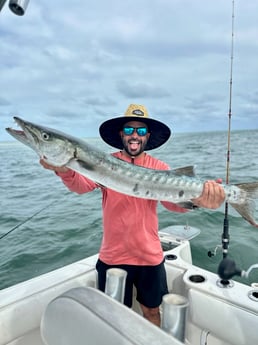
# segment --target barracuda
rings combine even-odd
[[[193,169],[189,167],[165,171],[154,170],[133,165],[122,160],[116,158],[93,147],[84,141],[53,129],[34,124],[17,117],[14,117],[15,122],[20,126],[22,130],[17,130],[10,128],[6,128],[7,132],[15,138],[35,151],[40,157],[45,159],[50,164],[56,166],[65,166],[79,173],[101,185],[121,193],[140,198],[169,201],[182,205],[191,205],[191,199],[201,196],[204,181],[199,180],[193,176]],[[222,185],[224,189],[226,197],[226,201],[234,207],[241,215],[245,219],[251,224],[257,228],[258,226],[253,217],[256,205],[255,201],[258,197],[258,182],[244,183],[234,185]]]

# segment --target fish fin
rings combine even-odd
[[[250,183],[244,183],[236,184],[236,186],[246,193],[246,197],[244,202],[239,204],[235,203],[229,203],[239,214],[253,226],[258,228],[258,222],[257,224],[254,218],[254,213],[256,208],[256,204],[255,199],[257,199],[258,197],[258,182],[252,182]]]
[[[199,207],[195,205],[192,201],[183,201],[185,202],[180,202],[176,204],[181,207],[186,209],[191,210],[199,208]]]
[[[182,167],[174,169],[172,169],[175,175],[181,176],[183,175],[191,177],[194,177],[195,175],[195,167],[193,166],[185,166],[187,167]]]
[[[106,189],[106,186],[97,182],[95,182],[100,188],[105,189]]]

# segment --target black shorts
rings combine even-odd
[[[157,307],[161,304],[163,295],[167,294],[168,292],[165,268],[164,265],[164,260],[161,264],[154,266],[147,266],[125,265],[108,265],[98,259],[96,266],[98,274],[98,287],[101,291],[105,291],[106,275],[106,271],[110,268],[119,268],[124,269],[127,273],[125,291],[124,304],[131,308],[132,304],[133,285],[136,287],[137,295],[136,297],[138,302],[149,308],[153,308]]]

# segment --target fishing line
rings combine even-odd
[[[232,96],[233,74],[233,69],[234,47],[234,0],[232,0],[232,13],[231,44],[231,56],[230,71],[230,75],[229,100],[228,123],[228,130],[227,153],[226,176],[226,184],[229,184],[230,174],[230,153],[231,133],[231,129],[232,107]],[[222,238],[222,246],[223,258],[226,258],[228,253],[229,239],[230,238],[229,233],[228,209],[228,202],[225,202],[225,207],[224,222]]]
[[[0,240],[7,236],[8,235],[21,226],[27,222],[32,219],[37,215],[55,203],[57,201],[54,201],[52,202],[46,206],[45,206],[36,212],[31,216],[26,219],[22,222],[17,225],[10,230],[4,234],[0,236]]]

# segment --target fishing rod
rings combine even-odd
[[[241,275],[241,271],[236,266],[234,260],[227,259],[229,244],[230,237],[229,232],[229,226],[228,211],[229,205],[227,201],[225,203],[224,222],[223,222],[222,245],[222,250],[223,258],[219,265],[218,270],[218,274],[220,277],[222,286],[228,286],[229,282],[228,280],[235,275]],[[228,122],[227,150],[226,167],[226,184],[229,184],[230,176],[230,161],[231,129],[232,107],[232,97],[233,75],[233,70],[234,48],[234,17],[235,19],[234,10],[234,0],[232,0],[232,7],[231,30],[231,40],[230,71],[229,94],[229,99]]]
[[[0,240],[2,239],[14,231],[18,228],[26,223],[44,210],[48,208],[56,202],[57,201],[52,201],[51,203],[45,206],[36,212],[31,216],[26,219],[22,222],[18,224],[8,231],[2,235],[0,236]]]
[[[234,17],[235,19],[234,12],[234,0],[232,0],[232,8],[231,31],[231,43],[230,66],[230,70],[229,93],[229,98],[228,121],[228,129],[227,142],[226,175],[226,179],[225,183],[229,185],[230,175],[230,161],[231,129],[232,107],[232,97],[233,75],[233,70],[234,48]],[[223,232],[221,237],[222,241],[222,245],[216,246],[215,251],[209,251],[207,256],[211,257],[215,255],[218,248],[222,249],[223,257],[226,258],[228,253],[229,241],[230,238],[229,233],[229,228],[228,211],[229,205],[227,201],[225,203],[224,219],[223,226]]]
[[[231,56],[230,71],[229,94],[229,99],[228,122],[228,131],[227,150],[226,173],[226,184],[229,184],[230,176],[230,157],[231,149],[230,151],[231,141],[231,129],[232,107],[232,97],[233,75],[233,70],[234,48],[234,17],[235,19],[234,10],[234,0],[232,0],[232,19],[231,24],[232,22],[231,33]],[[222,246],[223,258],[226,258],[228,253],[229,241],[230,238],[229,233],[228,206],[229,207],[227,200],[225,203],[224,223],[223,227],[222,240]]]
[[[226,200],[225,207],[224,220],[222,238],[222,245],[215,248],[215,253],[208,252],[208,256],[216,255],[216,249],[220,247],[222,248],[223,258],[219,265],[218,270],[218,274],[221,279],[221,285],[225,287],[229,285],[229,279],[236,275],[247,278],[253,269],[258,268],[258,264],[255,264],[249,267],[247,271],[242,270],[236,267],[235,261],[227,258],[228,253],[229,241],[230,238],[229,233],[229,229],[228,210],[229,206]],[[227,151],[226,172],[226,184],[229,184],[230,176],[230,158],[231,130],[232,106],[232,97],[233,75],[233,69],[234,47],[234,21],[235,17],[234,12],[234,0],[232,0],[232,11],[231,48],[230,78],[229,97],[228,125]]]

